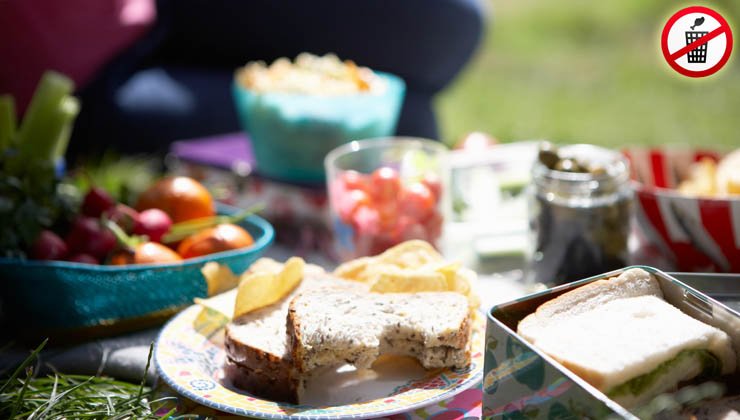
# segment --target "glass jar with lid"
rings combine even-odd
[[[531,276],[537,283],[562,284],[623,267],[628,263],[628,240],[631,228],[633,194],[629,181],[629,161],[618,152],[597,146],[582,144],[564,146],[556,150],[550,143],[543,143],[540,148],[539,156],[532,169],[532,185],[530,189],[530,229],[532,241]]]

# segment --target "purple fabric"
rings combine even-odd
[[[170,147],[170,151],[175,157],[187,161],[227,169],[232,169],[234,165],[243,162],[249,164],[251,168],[256,168],[256,162],[249,137],[242,132],[231,133],[194,139],[189,139],[173,142]]]

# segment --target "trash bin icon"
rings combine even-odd
[[[707,53],[707,49],[708,43],[704,43],[688,52],[688,63],[706,63]],[[708,34],[708,31],[685,31],[686,41],[686,45],[688,45],[702,37]]]

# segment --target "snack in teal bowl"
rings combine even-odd
[[[250,135],[260,174],[275,179],[305,183],[322,184],[325,179],[323,160],[329,151],[352,140],[389,136],[394,134],[405,92],[405,83],[398,77],[388,73],[370,72],[371,82],[365,83],[364,78],[370,69],[359,69],[350,62],[341,63],[333,56],[319,58],[301,54],[293,66],[285,59],[257,72],[258,77],[252,79],[247,75],[256,64],[250,64],[237,72],[232,89],[237,112],[244,130]],[[362,85],[362,90],[353,90],[355,80]],[[352,80],[354,74],[365,75]],[[309,60],[302,68],[298,63]]]
[[[114,331],[129,330],[159,320],[192,303],[194,297],[207,297],[207,286],[201,271],[202,266],[210,261],[226,265],[235,273],[241,273],[262,254],[273,241],[274,231],[270,223],[253,214],[238,224],[247,230],[254,239],[254,244],[246,248],[216,253],[171,264],[112,266],[103,266],[60,261],[43,261],[0,259],[0,300],[6,320],[16,326],[23,335],[56,335],[69,332],[82,332],[84,336],[106,335]],[[106,327],[97,330],[93,327]]]

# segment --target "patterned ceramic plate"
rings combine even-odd
[[[467,368],[426,371],[414,361],[403,358],[385,358],[375,363],[373,370],[358,371],[346,366],[312,379],[307,385],[304,405],[296,405],[271,401],[255,397],[232,386],[221,369],[225,358],[223,343],[223,330],[216,319],[203,319],[200,306],[194,305],[182,312],[165,326],[157,340],[154,357],[160,377],[174,390],[200,404],[225,412],[252,417],[274,419],[360,419],[380,417],[415,409],[449,398],[479,383],[482,377],[484,355],[483,344],[485,323],[483,317],[477,314],[474,323],[472,363]],[[203,323],[213,322],[215,328],[204,327]],[[193,325],[198,318],[198,331]]]

